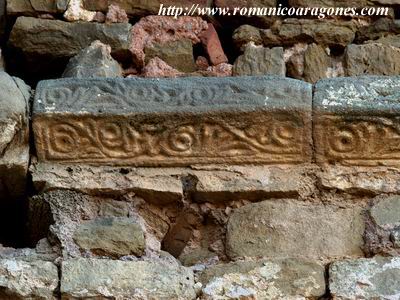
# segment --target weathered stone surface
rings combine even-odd
[[[185,39],[191,40],[193,45],[199,43],[200,41],[199,35],[208,28],[207,22],[199,17],[190,17],[186,16],[175,19],[175,18],[164,16],[150,16],[143,18],[132,27],[131,34],[131,41],[130,50],[133,56],[133,60],[138,67],[143,67],[145,62],[145,54],[144,49],[147,47],[151,47],[154,43],[163,44],[180,40]]]
[[[371,40],[376,40],[390,34],[400,34],[400,22],[396,21],[391,18],[380,18],[369,25],[360,27],[357,32],[355,40],[356,44],[361,44],[366,41]]]
[[[326,189],[339,191],[351,194],[363,194],[376,195],[384,193],[388,194],[389,193],[400,194],[400,170],[391,168],[389,169],[385,167],[355,167],[333,166],[327,166],[322,173],[319,174],[319,182],[320,186]]]
[[[376,257],[372,259],[363,259],[339,261],[332,264],[329,270],[329,286],[332,297],[339,300],[350,299],[397,299],[400,292],[400,261],[399,257],[391,258]]]
[[[30,225],[43,226],[52,244],[60,249],[60,254],[64,259],[80,257],[99,257],[109,256],[113,258],[118,258],[129,252],[131,257],[133,253],[143,253],[141,244],[143,240],[139,237],[140,233],[138,228],[132,224],[140,225],[142,232],[146,232],[145,249],[146,253],[159,253],[161,245],[153,235],[153,223],[159,226],[161,222],[157,220],[148,225],[147,218],[143,218],[137,213],[143,206],[148,207],[147,203],[133,194],[127,194],[120,200],[115,200],[107,195],[97,196],[85,194],[71,190],[55,190],[35,196],[30,199]],[[127,232],[135,229],[137,239],[122,232],[114,234],[116,226]],[[86,238],[89,231],[93,233],[91,240]],[[119,242],[120,250],[116,249]]]
[[[231,201],[238,200],[259,201],[266,198],[283,198],[305,196],[302,191],[307,190],[306,186],[313,184],[304,175],[304,168],[298,167],[293,167],[288,168],[284,167],[254,166],[230,166],[221,168],[211,167],[198,168],[188,172],[193,183],[193,187],[189,191],[194,201],[200,202],[225,203]]]
[[[305,53],[308,49],[309,45],[305,43],[299,43],[291,47],[285,49],[284,56],[286,64],[287,72],[287,76],[290,77],[302,80],[304,80],[304,73]]]
[[[355,38],[356,24],[350,21],[345,22],[345,21],[340,22],[333,20],[291,19],[285,19],[285,20],[275,22],[271,29],[261,30],[261,34],[263,39],[264,45],[269,47],[274,46],[290,46],[301,42],[308,43],[315,43],[326,46],[346,46],[352,42]]]
[[[22,196],[25,190],[27,172],[29,160],[29,133],[28,116],[30,93],[30,88],[20,79],[11,77],[7,73],[0,71],[0,105],[0,194],[0,198],[15,197]]]
[[[34,16],[41,13],[47,13],[54,14],[58,12],[57,5],[58,0],[7,0],[7,15],[15,15]]]
[[[166,166],[214,163],[302,163],[310,160],[311,85],[299,81],[275,77],[255,77],[251,78],[188,78],[176,80],[123,79],[119,80],[59,80],[43,82],[38,85],[34,106],[33,123],[36,147],[40,161],[77,162],[119,165]]]
[[[0,259],[0,299],[57,299],[55,293],[58,286],[58,269],[53,263],[44,261],[26,262],[20,260],[4,259]]]
[[[41,192],[45,192],[53,190],[66,190],[70,189],[92,195],[113,196],[120,196],[132,192],[149,202],[166,204],[180,202],[183,196],[183,188],[181,179],[176,177],[176,173],[167,169],[159,169],[157,170],[149,169],[120,168],[85,166],[69,166],[53,164],[44,164],[40,163],[31,166],[32,179],[36,189]]]
[[[114,218],[108,217],[106,218],[100,218],[85,222],[79,225],[74,234],[74,240],[82,250],[89,250],[100,255],[119,257],[131,255],[140,256],[144,255],[145,243],[144,233],[140,225],[130,218]]]
[[[201,41],[206,52],[212,65],[218,65],[222,63],[227,63],[228,59],[225,54],[223,49],[217,32],[214,27],[212,23],[209,23],[208,26],[207,30],[203,32],[200,36]]]
[[[113,78],[118,77],[123,77],[122,73],[122,69],[118,62],[112,58],[111,53],[111,47],[102,43],[99,41],[94,41],[90,46],[84,49],[80,52],[75,57],[71,58],[63,74],[63,77],[88,78],[105,77],[109,77]]]
[[[196,67],[193,54],[193,49],[192,42],[188,39],[183,39],[175,41],[164,43],[156,43],[149,47],[145,47],[145,63],[147,64],[152,59],[157,57],[162,60],[170,66],[179,71],[188,73],[196,71]]]
[[[390,239],[393,244],[394,247],[398,249],[400,248],[400,228],[396,229],[395,229],[391,232],[390,237]]]
[[[231,215],[227,228],[227,253],[231,258],[243,256],[284,257],[333,258],[347,256],[362,256],[364,224],[362,214],[363,210],[359,207],[341,208],[332,205],[310,204],[287,200],[278,201],[274,200],[247,205],[238,209]]]
[[[185,75],[181,72],[172,67],[158,57],[155,57],[149,61],[147,65],[143,68],[141,76],[145,77],[146,78],[174,78]]]
[[[196,295],[193,288],[194,284],[193,274],[191,270],[173,264],[154,261],[138,261],[132,262],[89,259],[77,259],[64,261],[62,265],[61,291],[63,299],[100,298],[114,297],[124,299],[195,299]]]
[[[284,259],[282,260],[273,260],[241,261],[213,266],[207,269],[200,274],[200,279],[203,284],[203,294],[201,299],[242,299],[242,297],[248,299],[289,299],[315,297],[319,297],[325,294],[325,271],[323,266],[312,262],[296,259]]]
[[[263,43],[260,31],[260,29],[250,25],[242,25],[235,30],[233,34],[233,41],[236,47],[242,51],[244,51],[246,47],[247,44],[251,42],[255,45],[262,45]]]
[[[400,49],[396,47],[379,44],[366,44],[364,45],[349,45],[346,50],[345,55],[346,74],[349,76],[370,75],[400,75]]]
[[[0,246],[0,260],[14,260],[26,262],[35,264],[38,262],[43,261],[54,262],[59,256],[57,252],[51,246],[46,238],[38,241],[36,248],[32,249],[33,248],[13,248]]]
[[[126,13],[126,11],[121,8],[117,5],[113,5],[113,4],[109,6],[105,22],[108,23],[129,23],[129,19]]]
[[[400,48],[400,35],[388,35],[375,40],[371,40],[366,42],[366,43],[373,44],[378,43],[376,44],[381,44],[389,46],[394,46],[392,47]]]
[[[321,79],[326,78],[328,73],[328,70],[331,65],[331,61],[329,55],[326,53],[324,48],[316,44],[310,44],[304,54],[304,79],[311,83],[315,83]]]
[[[375,223],[377,225],[384,229],[392,229],[396,227],[400,226],[400,217],[399,213],[400,209],[400,196],[389,196],[391,197],[386,197],[378,200],[372,207],[370,212],[371,216]]]
[[[343,78],[329,79],[318,82],[315,88],[314,103],[314,131],[316,156],[318,163],[338,163],[344,165],[366,165],[370,166],[387,165],[399,165],[400,159],[400,150],[397,141],[399,137],[398,128],[398,115],[400,114],[399,97],[400,78],[395,77],[363,76],[365,77]]]
[[[247,44],[244,54],[238,57],[234,65],[233,70],[233,75],[239,76],[274,75],[285,76],[286,70],[283,54],[284,56],[283,47],[276,47],[271,49],[255,46],[251,44]]]
[[[93,21],[104,22],[105,18],[104,14],[103,14],[99,12],[94,12],[87,10],[83,7],[83,3],[82,0],[69,0],[67,5],[67,9],[63,15],[66,20],[71,22],[82,21],[91,22]]]
[[[87,47],[95,40],[99,40],[103,43],[111,46],[113,55],[122,57],[128,55],[130,32],[131,25],[127,24],[72,23],[55,20],[49,20],[26,17],[19,17],[16,22],[12,30],[9,43],[11,46],[22,51],[26,55],[35,55],[46,56],[46,59],[53,58],[61,58],[59,57],[69,58],[77,54],[78,52]]]
[[[31,166],[30,170],[35,188],[41,192],[47,192],[53,190],[66,190],[70,189],[92,195],[100,195],[120,196],[132,192],[149,202],[161,204],[176,203],[180,202],[183,197],[183,190],[182,181],[189,177],[193,184],[186,190],[196,202],[202,202],[223,203],[238,200],[258,201],[264,198],[279,198],[288,197],[295,198],[306,195],[307,191],[311,189],[312,182],[304,175],[304,167],[266,166],[211,166],[184,168],[160,168],[156,169],[140,168],[126,168],[83,166],[68,166],[56,164],[39,163]]]
[[[209,7],[211,3],[207,0],[195,0],[191,1],[183,0],[148,0],[144,1],[130,0],[83,0],[83,5],[86,9],[94,11],[100,11],[107,12],[109,5],[113,4],[118,6],[126,11],[128,15],[133,16],[155,15],[159,13],[161,3],[165,7],[172,6],[185,8],[187,13],[192,5],[199,5],[196,7],[200,8]],[[195,11],[194,15],[197,15],[197,11]]]

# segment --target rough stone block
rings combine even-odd
[[[200,38],[204,48],[207,53],[209,58],[212,65],[218,65],[222,63],[228,63],[228,59],[225,54],[223,49],[217,32],[213,24],[209,22],[208,27],[208,29],[201,34]]]
[[[276,21],[269,29],[261,30],[261,33],[263,40],[265,46],[270,47],[278,46],[278,47],[295,45],[300,42],[307,43],[314,43],[321,45],[336,46],[345,47],[353,41],[355,37],[355,32],[359,25],[354,21],[343,21],[325,19],[323,20],[287,18],[289,19]]]
[[[384,193],[389,193],[400,194],[400,169],[381,167],[358,167],[332,166],[327,166],[322,172],[318,174],[320,186],[326,189],[344,192],[349,194],[368,195],[378,195]]]
[[[324,267],[316,263],[299,259],[284,259],[280,260],[270,260],[240,261],[227,264],[221,264],[210,267],[201,273],[199,277],[203,285],[202,291],[205,299],[297,299],[322,297],[325,293],[325,271]]]
[[[332,163],[346,165],[377,166],[379,165],[396,166],[400,165],[400,134],[399,130],[400,102],[400,77],[363,76],[363,77],[329,79],[318,82],[315,88],[314,101],[314,134],[316,157],[318,163]]]
[[[348,46],[345,53],[345,57],[346,75],[349,76],[372,75],[400,75],[400,49],[394,46],[375,43],[369,43],[371,44],[359,45],[355,45],[353,44]]]
[[[220,168],[204,166],[188,172],[194,186],[188,190],[194,201],[199,202],[225,203],[230,201],[239,200],[258,201],[270,198],[295,198],[303,196],[303,190],[311,190],[312,183],[304,173],[304,168],[300,167],[268,166],[232,166]]]
[[[29,144],[28,105],[30,97],[30,88],[19,79],[11,77],[7,73],[0,71],[0,105],[0,198],[13,197],[18,197],[24,194],[25,189],[29,158]]]
[[[146,246],[144,233],[141,227],[134,219],[125,217],[105,217],[92,220],[86,221],[79,225],[74,233],[73,239],[80,249],[89,250],[96,254],[114,257],[118,258],[130,255],[139,256],[143,256]]]
[[[146,66],[149,62],[149,61],[157,57],[165,62],[170,66],[179,71],[188,73],[196,71],[196,67],[193,54],[193,49],[192,42],[188,39],[184,39],[165,43],[155,43],[150,46],[145,48],[145,60]]]
[[[400,257],[389,258],[376,257],[372,259],[363,259],[339,261],[332,264],[329,270],[329,286],[332,297],[337,300],[354,299],[398,299],[400,292]]]
[[[231,215],[227,227],[227,253],[231,258],[247,256],[252,257],[262,256],[267,257],[297,257],[320,258],[333,258],[347,256],[359,256],[363,255],[362,249],[364,228],[363,209],[359,207],[340,208],[330,205],[300,203],[292,200],[268,201],[247,205],[238,209]]]
[[[194,289],[194,279],[193,272],[189,269],[172,264],[154,261],[119,261],[96,259],[76,259],[63,261],[62,268],[61,289],[62,299],[98,298],[99,299],[113,297],[123,299],[195,299],[196,295]]]
[[[311,85],[295,80],[273,77],[237,78],[188,78],[176,80],[125,79],[61,80],[41,82],[38,86],[34,102],[33,123],[36,147],[39,160],[67,163],[88,163],[118,165],[162,166],[180,166],[210,163],[230,163],[234,164],[253,163],[281,163],[292,164],[308,162],[311,157]]]
[[[9,44],[13,47],[21,51],[28,56],[45,56],[47,60],[59,58],[68,58],[73,57],[96,40],[100,40],[104,44],[110,45],[114,56],[124,57],[129,55],[130,29],[132,25],[123,23],[115,24],[106,24],[83,22],[67,22],[56,20],[39,19],[28,17],[19,17],[16,22],[12,30],[10,37]]]
[[[9,259],[0,259],[0,299],[48,299],[50,300],[57,299],[55,293],[58,286],[58,270],[54,263],[42,261],[28,262]]]
[[[66,190],[70,189],[91,195],[108,196],[120,196],[132,192],[149,202],[166,204],[181,201],[183,197],[183,188],[181,179],[177,176],[175,172],[163,169],[143,169],[123,168],[84,166],[70,166],[55,164],[39,163],[31,166],[32,179],[36,189],[41,192],[45,192],[53,190]]]
[[[71,58],[63,73],[62,77],[66,78],[70,77],[79,78],[85,78],[108,77],[112,78],[119,77],[123,77],[122,69],[118,62],[113,59],[111,55],[111,47],[102,43],[97,40],[88,47],[82,50],[75,56]]]
[[[234,64],[233,69],[233,74],[236,75],[241,76],[245,75],[249,76],[266,75],[274,75],[285,76],[286,72],[286,67],[284,59],[284,52],[282,47],[276,47],[271,49],[255,46],[251,44],[247,44],[244,54],[238,57]]]

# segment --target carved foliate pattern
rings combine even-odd
[[[379,117],[355,116],[337,117],[339,116],[324,116],[319,123],[318,130],[318,145],[323,148],[324,160],[343,162],[352,165],[377,165],[388,162],[390,164],[397,160],[400,164],[400,117],[391,118]]]
[[[113,110],[126,111],[136,110],[145,107],[149,108],[172,107],[179,107],[206,106],[253,105],[264,106],[274,99],[279,103],[288,98],[293,99],[293,103],[301,103],[302,99],[308,97],[307,90],[301,87],[276,85],[274,89],[262,82],[247,85],[242,82],[232,80],[224,83],[211,83],[203,82],[193,83],[189,86],[184,84],[162,84],[150,81],[134,82],[113,80],[115,81],[98,80],[93,82],[70,82],[64,85],[59,83],[43,88],[39,88],[36,95],[35,107],[37,111],[73,111],[109,112]]]
[[[131,116],[108,118],[85,116],[61,118],[43,117],[34,121],[34,127],[39,157],[43,159],[64,162],[89,162],[146,165],[156,164],[179,165],[213,162],[265,162],[282,162],[289,163],[304,162],[305,158],[307,134],[301,120],[289,117],[263,117],[263,121],[249,117],[233,122],[226,122],[219,118],[189,120],[185,119],[177,121],[171,120],[143,121]]]

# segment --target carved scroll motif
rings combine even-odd
[[[340,117],[331,117],[324,116],[325,119],[320,127],[325,129],[326,134],[322,135],[322,140],[320,144],[323,145],[326,158],[331,160],[340,161],[345,161],[349,164],[374,164],[379,164],[380,161],[400,160],[400,118],[368,117],[354,117],[346,116],[346,118]]]
[[[40,155],[47,160],[70,161],[91,161],[104,162],[116,160],[142,161],[151,160],[189,160],[196,164],[197,159],[243,159],[247,161],[269,161],[280,160],[290,162],[303,160],[303,147],[304,129],[289,118],[282,120],[271,118],[262,124],[245,122],[232,125],[219,120],[201,122],[192,121],[164,124],[135,122],[127,117],[113,119],[88,117],[70,118],[63,120],[49,118],[37,123],[36,130],[38,139],[41,145],[45,145]]]

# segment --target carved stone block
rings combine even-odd
[[[400,166],[400,77],[363,76],[363,77],[329,79],[318,82],[315,89],[314,102],[314,135],[316,156],[317,162],[347,165],[372,166],[386,165],[391,166]]]
[[[33,127],[39,160],[45,161],[144,166],[185,166],[194,164],[217,163],[229,163],[233,164],[254,163],[261,164],[284,163],[292,164],[311,161],[311,122],[312,98],[311,85],[296,80],[273,77],[244,77],[240,78],[184,78],[176,80],[166,79],[100,79],[76,80],[72,79],[41,82],[38,86],[34,104]]]

